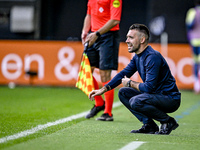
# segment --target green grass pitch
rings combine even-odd
[[[13,140],[9,140],[6,142],[0,143],[0,149],[5,150],[84,150],[117,150],[134,141],[141,141],[146,142],[137,149],[140,150],[167,150],[171,149],[176,150],[194,150],[199,149],[200,143],[200,121],[199,117],[200,111],[200,96],[195,94],[191,91],[182,90],[182,101],[180,109],[174,113],[170,114],[172,116],[176,118],[180,126],[169,135],[156,135],[134,134],[128,133],[133,129],[138,129],[143,125],[122,105],[113,109],[114,122],[103,122],[94,120],[96,117],[88,120],[83,117],[72,121],[49,127],[30,135]],[[90,101],[84,93],[78,89],[74,88],[42,87],[18,87],[11,89],[5,86],[0,86],[0,139],[31,129],[39,125],[42,125],[51,122],[90,110],[94,103]],[[115,102],[119,101],[117,96],[118,88],[115,91]],[[99,113],[98,116],[102,114],[103,113]]]

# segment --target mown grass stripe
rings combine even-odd
[[[134,141],[130,143],[118,150],[135,150],[141,146],[141,145],[145,143],[146,142],[138,141]]]
[[[89,114],[89,111],[85,111],[87,112],[84,112],[74,115],[61,119],[57,120],[54,122],[49,122],[45,124],[41,125],[39,125],[31,129],[23,131],[19,133],[12,135],[4,137],[0,139],[0,143],[4,143],[8,141],[13,140],[20,138],[25,137],[29,135],[33,134],[39,131],[47,128],[53,126],[64,123],[74,120],[84,117],[88,112]],[[120,102],[116,102],[113,104],[113,108],[120,106],[121,104]]]
[[[200,101],[197,102],[197,103],[190,107],[186,110],[184,112],[183,111],[181,115],[176,115],[175,118],[178,122],[179,120],[180,119],[185,117],[183,116],[189,115],[194,111],[197,109],[199,109],[200,105]]]

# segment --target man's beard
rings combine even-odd
[[[140,45],[139,43],[138,47],[137,47],[133,49],[133,48],[130,50],[127,51],[130,53],[135,53],[140,49]]]

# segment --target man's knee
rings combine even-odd
[[[125,95],[125,88],[123,87],[119,89],[118,96],[121,102],[122,102],[123,98],[127,97]]]
[[[101,81],[103,82],[107,82],[107,81],[111,80],[111,71],[113,70],[100,70]]]
[[[142,109],[143,105],[144,107],[143,101],[141,101],[141,99],[136,96],[134,97],[132,97],[129,102],[130,105],[132,109],[137,111],[141,109]]]

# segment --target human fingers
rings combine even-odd
[[[82,32],[81,37],[82,40],[82,44],[84,44],[86,40],[87,34],[86,32]]]
[[[88,98],[93,101],[94,100],[95,92],[96,94],[95,90],[94,90],[90,92]]]
[[[126,79],[124,78],[122,78],[122,83],[125,88],[126,83]]]
[[[127,82],[131,79],[127,77],[125,75],[123,79],[122,77],[122,83],[124,87],[127,87]]]

